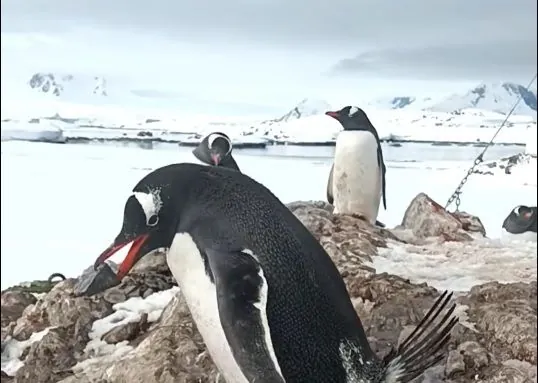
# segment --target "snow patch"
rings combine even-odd
[[[435,243],[423,245],[404,245],[397,243],[389,243],[387,248],[378,248],[378,256],[374,257],[372,265],[378,273],[386,272],[408,278],[414,283],[426,282],[438,289],[456,291],[468,291],[473,285],[494,281],[502,283],[521,282],[529,282],[537,279],[537,267],[536,262],[537,244],[532,242],[510,243],[504,243],[498,239],[481,238],[470,242],[447,242],[440,244]]]
[[[13,339],[6,340],[4,348],[1,357],[1,370],[10,376],[15,376],[16,372],[25,364],[20,359],[24,351],[34,343],[41,340],[49,331],[52,328],[47,328],[39,332],[33,333],[28,340],[20,341]]]
[[[148,315],[148,322],[154,322],[159,319],[164,309],[179,291],[178,286],[173,288],[155,293],[145,298],[137,297],[128,300],[114,305],[113,308],[115,312],[108,316],[98,320],[93,323],[91,332],[89,334],[90,340],[86,346],[85,352],[92,357],[90,359],[108,357],[119,358],[131,351],[134,348],[126,341],[115,344],[109,344],[101,340],[102,336],[117,326],[123,325],[140,321],[141,317],[144,313]],[[77,364],[74,368],[84,369],[89,364],[96,362],[87,360]]]

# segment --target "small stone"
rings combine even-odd
[[[108,263],[101,264],[96,271],[93,267],[87,268],[78,279],[73,291],[77,297],[83,295],[90,296],[100,293],[112,287],[119,285],[121,282],[112,268]]]

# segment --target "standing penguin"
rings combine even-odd
[[[342,214],[357,214],[363,216],[372,224],[376,223],[380,201],[382,195],[384,208],[386,209],[386,184],[385,180],[386,168],[383,159],[381,144],[376,130],[362,109],[351,106],[347,106],[337,112],[329,111],[325,114],[334,118],[342,124],[343,131],[339,133],[336,143],[334,161],[329,176],[327,188],[327,201],[335,206],[334,212]]]
[[[532,207],[521,205],[514,208],[504,221],[502,226],[503,232],[503,238],[508,239],[537,242],[537,221],[538,219],[536,206]]]
[[[232,155],[232,151],[233,147],[230,139],[226,134],[219,132],[213,132],[206,136],[193,151],[193,154],[198,160],[207,165],[228,167],[229,168],[239,171],[239,168]]]
[[[126,245],[132,245],[118,272],[118,278],[122,277],[151,249],[143,246],[150,242],[168,247],[167,263],[178,284],[211,356],[228,383],[260,382],[326,383],[373,382],[408,382],[444,357],[444,347],[457,320],[453,314],[456,305],[449,305],[451,294],[444,293],[413,332],[398,348],[382,360],[373,352],[338,270],[320,244],[291,211],[266,188],[244,174],[226,168],[185,163],[169,165],[152,171],[135,186],[125,205],[122,228],[114,241],[96,260],[96,267]]]

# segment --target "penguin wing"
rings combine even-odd
[[[380,167],[382,174],[382,192],[383,204],[385,211],[386,209],[386,183],[385,179],[386,171],[386,167],[384,163],[381,145],[379,142],[377,151],[378,165]]]
[[[333,178],[334,162],[333,164],[330,171],[328,180],[326,194],[328,203],[332,205],[334,201],[333,192]]]
[[[285,383],[273,347],[266,312],[268,286],[261,266],[252,252],[246,249],[242,251],[226,251],[211,249],[205,249],[216,287],[220,321],[234,357],[248,381],[258,381],[262,376],[264,382],[273,383]]]

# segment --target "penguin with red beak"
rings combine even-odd
[[[230,168],[239,171],[239,168],[232,155],[233,146],[231,140],[226,134],[219,132],[213,132],[205,137],[193,151],[193,155],[203,164],[213,166],[221,166]]]
[[[156,246],[168,248],[167,263],[178,284],[211,357],[227,382],[242,383],[255,382],[282,383],[409,382],[444,357],[451,330],[458,320],[454,315],[455,305],[449,305],[451,294],[443,293],[411,335],[398,348],[382,359],[373,351],[338,270],[325,250],[299,219],[264,186],[240,172],[223,167],[185,163],[170,165],[154,170],[137,183],[125,204],[122,227],[112,244],[96,260],[96,267],[124,246],[131,246],[118,272],[120,278]]]

